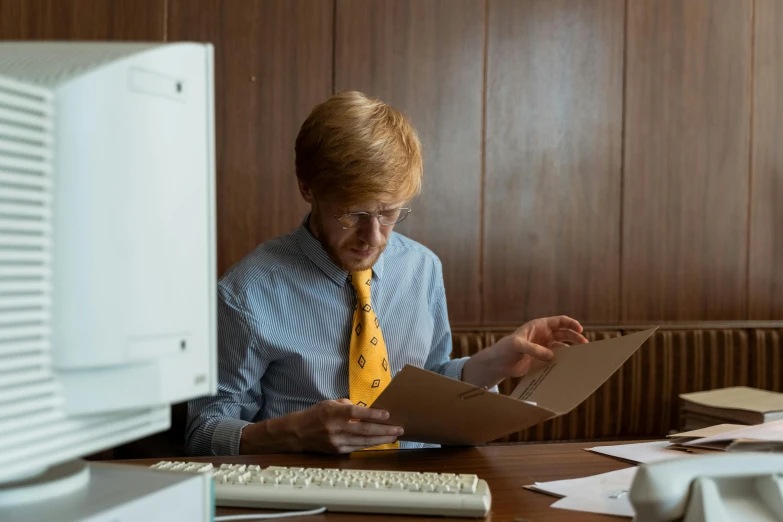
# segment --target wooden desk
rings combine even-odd
[[[218,463],[237,463],[308,467],[332,467],[337,468],[472,473],[487,481],[492,494],[492,510],[486,521],[497,522],[512,522],[516,519],[527,519],[531,522],[617,522],[620,518],[549,508],[556,498],[526,490],[521,487],[535,482],[574,478],[625,468],[629,465],[614,459],[584,451],[585,447],[594,447],[596,443],[553,444],[497,445],[472,448],[360,452],[343,456],[304,454],[290,454],[232,457],[193,458],[184,460]],[[406,522],[423,521],[427,522],[469,520],[453,518],[328,513],[320,515],[294,519],[312,522],[358,522],[364,520]],[[217,515],[241,514],[253,511],[236,508],[217,508]],[[159,459],[117,461],[123,463],[149,465],[156,463]]]

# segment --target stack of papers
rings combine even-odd
[[[640,464],[676,458],[686,457],[695,453],[688,451],[674,451],[680,448],[673,445],[673,443],[668,441],[657,441],[653,442],[607,446],[602,446],[585,449],[588,451],[612,457],[627,462],[635,464]]]
[[[725,424],[670,436],[670,441],[660,441],[589,448],[588,451],[639,464],[677,458],[687,458],[699,453],[719,451],[783,451],[783,420],[752,426]],[[537,482],[526,489],[563,497],[551,506],[555,508],[628,517],[634,517],[634,511],[627,495],[638,468],[632,467],[626,469],[583,478],[545,482]]]
[[[536,483],[526,488],[564,498],[551,505],[555,508],[627,517],[634,517],[634,510],[628,498],[628,493],[638,468],[632,467],[626,469],[578,479]],[[660,461],[670,459],[687,457],[695,454],[688,451],[675,451],[671,449],[672,443],[668,441],[653,442],[594,447],[586,450],[594,453],[601,454],[636,464]]]
[[[685,430],[699,429],[726,422],[749,425],[759,424],[783,419],[783,394],[769,391],[746,387],[733,387],[701,392],[681,394],[682,404],[681,416]]]
[[[628,493],[638,468],[633,467],[625,469],[577,479],[546,482],[538,482],[525,488],[531,490],[549,494],[563,498],[551,505],[555,508],[628,517],[634,517],[634,510],[628,498]]]
[[[672,446],[688,450],[698,449],[716,451],[774,451],[778,452],[783,451],[783,420],[780,420],[752,426],[746,426],[726,424],[714,426],[709,428],[682,433],[672,436]]]
[[[686,458],[696,453],[720,451],[783,451],[783,420],[750,426],[729,424],[722,424],[699,430],[682,433],[670,436],[671,441],[661,441],[589,448],[590,451],[637,464],[653,462],[675,458]],[[628,517],[634,517],[634,511],[627,495],[638,468],[632,467],[625,469],[588,477],[547,482],[537,482],[526,489],[563,497],[551,506],[555,508]]]

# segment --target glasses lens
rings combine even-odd
[[[411,211],[409,208],[399,208],[386,211],[378,215],[378,219],[381,225],[386,226],[391,226],[404,220]],[[352,228],[358,225],[360,221],[364,222],[372,216],[369,213],[362,212],[344,214],[335,218],[344,229]]]
[[[345,214],[338,217],[337,220],[343,228],[351,228],[357,225],[359,220],[359,216],[354,214]]]
[[[393,209],[385,212],[381,214],[380,221],[382,225],[393,225],[400,222],[405,219],[410,211],[410,209],[406,208],[401,208],[397,209]]]

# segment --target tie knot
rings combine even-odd
[[[362,271],[350,273],[349,279],[356,292],[357,296],[362,299],[369,299],[371,294],[372,269],[368,269]]]

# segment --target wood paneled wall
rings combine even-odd
[[[294,142],[300,126],[314,105],[328,98],[332,91],[333,6],[331,1],[247,0],[169,0],[168,37],[170,41],[207,41],[215,44],[217,153],[218,264],[220,273],[245,256],[262,241],[289,231],[299,225],[308,208],[299,194],[294,171]]]
[[[0,0],[0,39],[35,40],[136,40],[161,41],[165,39],[166,31],[166,0]]]
[[[453,322],[476,323],[480,322],[480,255],[481,229],[483,57],[484,53],[484,9],[481,0],[439,0],[419,2],[337,0],[336,9],[334,74],[336,90],[358,90],[380,98],[405,112],[419,132],[424,148],[425,174],[425,190],[413,205],[414,212],[397,230],[425,244],[439,255],[443,261],[450,317]]]
[[[621,319],[641,318],[683,320],[713,319],[718,320],[744,319],[747,315],[747,264],[752,36],[752,2],[725,0],[658,0],[628,2],[624,159]]]
[[[530,317],[560,313],[595,321],[614,322],[618,317],[622,119],[624,11],[623,0],[502,0],[491,2],[488,23],[487,93],[484,227],[484,319],[490,323],[515,323]]]
[[[783,85],[783,0],[755,0],[752,72],[751,154],[749,246],[748,253],[748,316],[758,319],[783,319],[783,101],[781,95]]]
[[[442,258],[451,318],[454,324],[510,324],[547,314],[568,313],[586,322],[609,324],[635,321],[783,319],[783,178],[783,104],[777,95],[783,88],[783,0],[0,0],[0,39],[86,39],[214,42],[216,48],[219,269],[223,271],[263,241],[296,228],[306,209],[297,192],[293,168],[293,139],[310,109],[336,89],[356,89],[381,98],[405,111],[419,130],[425,147],[425,190],[400,230],[432,248]]]

